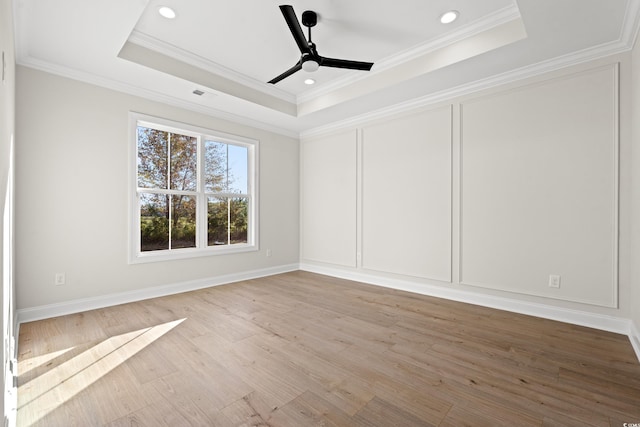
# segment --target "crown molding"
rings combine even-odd
[[[469,23],[441,37],[425,41],[405,50],[392,55],[376,62],[370,72],[363,74],[348,75],[334,80],[316,88],[301,93],[297,98],[298,105],[324,96],[334,91],[350,85],[360,80],[384,71],[432,52],[491,29],[521,17],[516,3],[496,11],[482,18]]]
[[[626,45],[632,50],[640,30],[640,0],[629,0],[627,4],[619,41]]]
[[[112,79],[108,79],[95,74],[65,67],[31,57],[22,56],[16,64],[19,65],[67,78],[98,86],[130,95],[137,96],[150,100],[204,114],[231,122],[297,139],[300,133],[294,131],[217,109],[186,101],[182,99]]]
[[[522,72],[523,74],[540,73],[623,52],[632,49],[640,29],[640,0],[629,0],[627,5],[619,38],[611,42],[592,47],[518,70],[514,70],[515,73]],[[440,49],[461,40],[490,29],[514,19],[521,18],[518,6],[514,4],[460,28],[456,31],[437,39],[427,41],[377,62],[368,74],[377,73],[418,57],[435,50]],[[351,75],[338,79],[319,87],[300,94],[297,99],[298,105],[326,95],[331,92],[354,83],[367,77],[362,75]],[[447,96],[445,91],[435,96],[436,102]],[[534,71],[536,67],[544,68],[548,64],[549,70]],[[503,75],[508,80],[508,72]]]
[[[548,60],[533,64],[496,75],[416,98],[397,104],[326,125],[300,132],[300,138],[309,138],[329,134],[350,127],[355,127],[366,122],[424,107],[506,84],[511,83],[588,62],[629,51],[633,45],[632,39],[618,40],[588,48]],[[630,0],[639,4],[640,0]],[[626,31],[629,35],[636,32]],[[635,20],[637,28],[638,20]],[[640,11],[639,7],[636,12]]]
[[[329,124],[298,131],[264,122],[163,94],[159,92],[142,88],[113,79],[108,79],[89,72],[75,70],[29,56],[27,52],[28,42],[24,33],[24,25],[16,25],[16,64],[28,67],[178,107],[293,138],[305,138],[329,133],[389,115],[445,101],[449,99],[563,68],[631,50],[640,31],[640,0],[628,0],[619,38],[614,41],[489,77],[437,92],[432,93],[377,110],[354,116]],[[336,89],[350,84],[366,76],[348,76],[304,93],[297,97],[276,87],[266,86],[262,83],[180,49],[174,47],[170,54],[181,56],[186,61],[204,69],[214,69],[223,76],[264,93],[295,103],[322,96]],[[431,49],[436,49],[519,16],[519,9],[514,5],[465,26],[443,38],[426,42],[378,62],[371,71],[375,73],[426,53]],[[135,31],[129,39],[155,50],[173,47],[167,45],[159,47],[160,41]],[[19,17],[14,7],[14,20]]]
[[[485,31],[520,17],[520,11],[514,2],[513,4],[498,10],[480,19],[476,20],[440,37],[426,41],[376,62],[371,72],[365,74],[347,75],[316,88],[307,91],[297,96],[271,85],[266,87],[263,82],[251,78],[205,58],[160,40],[154,37],[133,29],[128,41],[149,49],[166,55],[219,75],[255,90],[274,96],[291,103],[300,104],[326,95],[335,90],[349,85],[370,75],[387,70],[396,66]]]
[[[212,73],[236,82],[249,88],[278,98],[287,102],[295,104],[296,100],[295,95],[278,88],[273,85],[269,85],[233,70],[215,62],[168,43],[166,43],[154,37],[134,29],[127,40],[130,42],[200,68]]]
[[[471,22],[459,28],[440,37],[422,42],[410,48],[392,55],[376,63],[375,71],[380,71],[391,68],[419,57],[423,55],[443,48],[462,40],[476,35],[516,19],[521,18],[520,11],[515,3],[500,10],[498,10],[479,19]]]

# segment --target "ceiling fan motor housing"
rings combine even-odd
[[[302,13],[302,24],[307,27],[312,27],[316,25],[317,23],[317,16],[316,12],[308,10]]]

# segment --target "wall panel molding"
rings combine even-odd
[[[466,100],[461,103],[459,175],[460,189],[460,223],[458,276],[461,284],[616,308],[618,304],[619,130],[619,65],[615,63]],[[548,288],[549,274],[561,274],[561,289]]]
[[[355,136],[357,151],[355,164],[358,183],[355,201],[357,223],[355,229],[356,245],[354,265],[342,265],[302,256],[303,265],[320,265],[325,272],[332,269],[379,278],[397,277],[411,283],[432,282],[440,288],[474,287],[478,295],[507,292],[516,299],[546,298],[550,305],[566,303],[577,304],[588,313],[628,308],[619,301],[619,277],[620,250],[619,245],[620,185],[628,185],[620,173],[620,102],[620,72],[627,79],[626,58],[610,57],[464,96],[406,110],[396,109],[348,128]],[[384,266],[367,257],[371,249],[371,230],[367,230],[371,205],[367,206],[367,143],[373,131],[387,138],[402,138],[403,133],[393,129],[395,123],[441,109],[448,109],[451,145],[449,170],[450,224],[448,270],[447,275],[435,275],[394,266]],[[489,140],[502,138],[509,133],[506,124],[520,132],[509,146],[487,151],[486,141],[469,151],[479,130],[468,127],[477,112],[498,111],[487,125]],[[481,239],[470,233],[469,222],[484,214],[496,232]],[[495,186],[478,193],[478,181],[485,183],[505,164],[508,172],[495,181]],[[482,212],[469,204],[471,195],[482,201],[487,192],[487,200],[477,205],[481,207],[496,202],[499,209]],[[392,257],[418,253],[410,249],[414,243],[393,245]],[[484,278],[468,267],[473,263],[484,263],[486,257],[495,257],[486,263],[488,273]],[[548,287],[550,274],[562,276],[559,290]],[[469,242],[490,243],[469,253]],[[478,175],[468,175],[470,162],[476,164]],[[412,183],[407,194],[421,191],[418,183]],[[512,195],[494,196],[506,189],[514,190]],[[504,244],[504,236],[511,238],[512,245]],[[301,141],[320,139],[324,136],[312,136]],[[497,110],[493,106],[506,99]],[[538,147],[544,152],[528,151]],[[517,121],[525,117],[523,127]],[[417,133],[428,134],[424,128]]]
[[[355,267],[357,262],[357,217],[357,134],[355,129],[319,138],[301,142],[301,166],[300,170],[301,208],[301,259],[324,262],[342,266]]]
[[[367,269],[451,282],[451,233],[452,215],[451,208],[452,106],[448,106],[417,112],[366,126],[362,128],[361,177],[362,206],[360,220],[362,227],[362,267]]]

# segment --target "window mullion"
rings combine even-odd
[[[198,195],[198,191],[183,190],[170,190],[150,188],[137,188],[137,192],[141,194],[143,193],[156,194],[170,195],[185,196],[191,196],[195,197]]]
[[[198,138],[198,144],[197,148],[198,156],[198,164],[197,168],[198,176],[197,188],[198,192],[197,199],[197,215],[196,230],[198,245],[199,248],[206,248],[208,245],[207,235],[208,231],[208,224],[207,199],[205,193],[205,181],[206,177],[205,168],[205,159],[204,138],[201,134]]]
[[[171,190],[170,182],[171,172],[171,139],[172,133],[168,131],[167,152],[167,179],[166,186],[167,190]]]
[[[167,201],[167,206],[169,215],[168,216],[168,238],[169,250],[172,250],[172,211],[173,199],[171,195],[166,195]]]
[[[231,211],[231,198],[227,197],[227,244],[230,245],[231,243]]]
[[[171,193],[169,193],[165,196],[167,200],[168,218],[168,240],[169,250],[172,250],[172,200]],[[172,190],[170,185],[171,181],[171,141],[172,133],[168,131],[167,148],[167,178],[166,187],[168,191]]]
[[[226,134],[210,133],[206,130],[186,125],[184,130],[178,123],[133,113],[132,117],[140,118],[132,123],[134,151],[133,162],[130,168],[133,211],[131,217],[131,262],[148,262],[213,254],[243,252],[257,249],[255,237],[255,222],[256,186],[255,177],[257,141]],[[224,180],[222,191],[217,192],[207,187],[207,161],[212,161],[212,174]],[[189,179],[189,190],[174,188],[173,171],[174,167],[181,179]],[[210,199],[212,220],[215,224],[211,230],[212,246],[209,246],[209,227]],[[189,154],[183,146],[183,138],[185,144],[196,144],[196,151]],[[159,144],[165,145],[166,166],[161,166],[162,152]],[[207,157],[210,139],[213,151],[211,158]],[[174,148],[178,158],[172,162]],[[168,229],[164,229],[166,222],[161,217],[168,219]],[[238,155],[246,149],[246,158]],[[164,185],[161,176],[162,172],[166,173]],[[197,179],[193,186],[194,171]],[[139,162],[143,162],[144,169],[140,168]],[[162,212],[163,204],[168,211]]]

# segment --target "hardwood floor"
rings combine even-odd
[[[302,272],[295,272],[20,325],[19,346],[18,426],[66,426],[385,426],[621,426],[625,423],[640,423],[640,365],[626,336],[460,303],[408,293]]]

